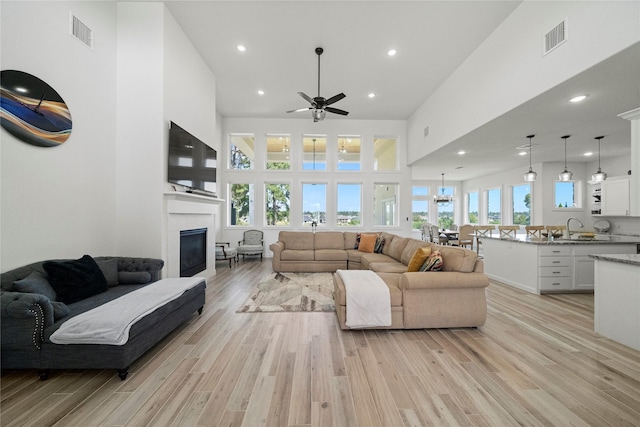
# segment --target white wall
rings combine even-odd
[[[640,40],[640,2],[524,1],[434,93],[408,120],[409,159],[417,160],[503,114]],[[569,40],[552,53],[542,57],[542,36],[566,18],[568,21]],[[427,125],[431,129],[426,139],[422,133]]]
[[[411,236],[411,182],[410,169],[405,165],[406,153],[406,121],[378,121],[334,119],[330,117],[323,121],[315,123],[309,117],[304,119],[272,119],[226,118],[222,119],[222,157],[219,152],[218,166],[223,170],[223,182],[219,190],[219,196],[228,200],[227,182],[252,182],[255,186],[255,228],[263,229],[265,246],[277,240],[280,229],[299,230],[309,230],[308,226],[302,226],[301,189],[301,182],[327,182],[327,212],[335,212],[336,207],[334,190],[336,183],[351,182],[361,182],[363,186],[363,225],[354,231],[381,229],[383,227],[373,227],[373,183],[396,182],[400,184],[399,227],[388,228],[390,232],[407,236]],[[264,182],[289,182],[291,186],[291,225],[287,227],[264,227]],[[249,133],[255,135],[255,168],[252,172],[228,170],[227,135],[231,133]],[[301,147],[303,134],[321,134],[327,136],[327,153],[329,172],[301,171],[302,156]],[[292,170],[287,172],[265,170],[266,158],[265,138],[266,134],[291,134],[291,155]],[[336,155],[338,135],[360,135],[362,142],[362,170],[358,172],[336,171],[334,167]],[[398,137],[399,171],[373,171],[373,137]],[[244,228],[228,227],[228,211],[223,213],[224,225],[219,239],[231,242],[235,245],[241,239]],[[345,229],[328,225],[318,230],[341,230]]]
[[[28,145],[1,129],[1,272],[29,263],[51,258],[78,258],[84,254],[99,255],[113,255],[116,249],[115,224],[115,178],[116,170],[114,141],[116,137],[116,15],[115,2],[6,2],[1,3],[1,70],[12,69],[33,74],[51,85],[64,99],[72,114],[73,126],[71,137],[59,147],[45,148]],[[69,18],[70,10],[95,32],[94,50],[90,50],[69,35]]]

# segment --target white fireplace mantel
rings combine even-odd
[[[184,192],[164,192],[167,230],[166,272],[166,277],[179,277],[180,269],[180,231],[201,228],[207,228],[207,269],[196,275],[204,277],[210,277],[215,275],[215,245],[216,215],[219,209],[218,205],[225,200]]]

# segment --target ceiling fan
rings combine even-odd
[[[320,57],[323,52],[323,48],[317,47],[314,52],[318,55],[318,96],[313,98],[310,97],[302,92],[298,92],[299,95],[312,105],[309,107],[287,111],[287,113],[306,111],[311,110],[314,122],[324,120],[326,112],[347,116],[349,112],[328,106],[346,97],[347,96],[343,93],[338,94],[328,99],[320,96]]]

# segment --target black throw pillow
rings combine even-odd
[[[84,299],[107,290],[107,283],[104,275],[95,261],[90,255],[85,255],[78,260],[64,261],[46,261],[43,266],[49,277],[50,284],[57,293],[57,300],[66,304],[70,304]]]

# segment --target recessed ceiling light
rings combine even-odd
[[[241,44],[240,44],[238,45],[237,46],[237,50],[241,52],[245,52],[246,50],[246,46],[245,46]]]
[[[466,152],[464,150],[460,150],[459,152],[458,150],[458,155],[464,155]]]
[[[387,52],[388,56],[395,56],[397,52],[395,49],[391,49]]]
[[[527,155],[529,153],[525,151],[522,151],[518,153],[518,155],[523,156]]]
[[[569,102],[574,103],[578,103],[583,101],[589,96],[587,95],[577,95],[569,100]]]
[[[591,156],[595,153],[591,152],[586,152],[585,151],[584,156]]]
[[[264,95],[265,92],[263,90],[259,90],[257,91],[258,95]]]
[[[369,98],[373,98],[375,97],[375,93],[369,93],[368,96]]]

